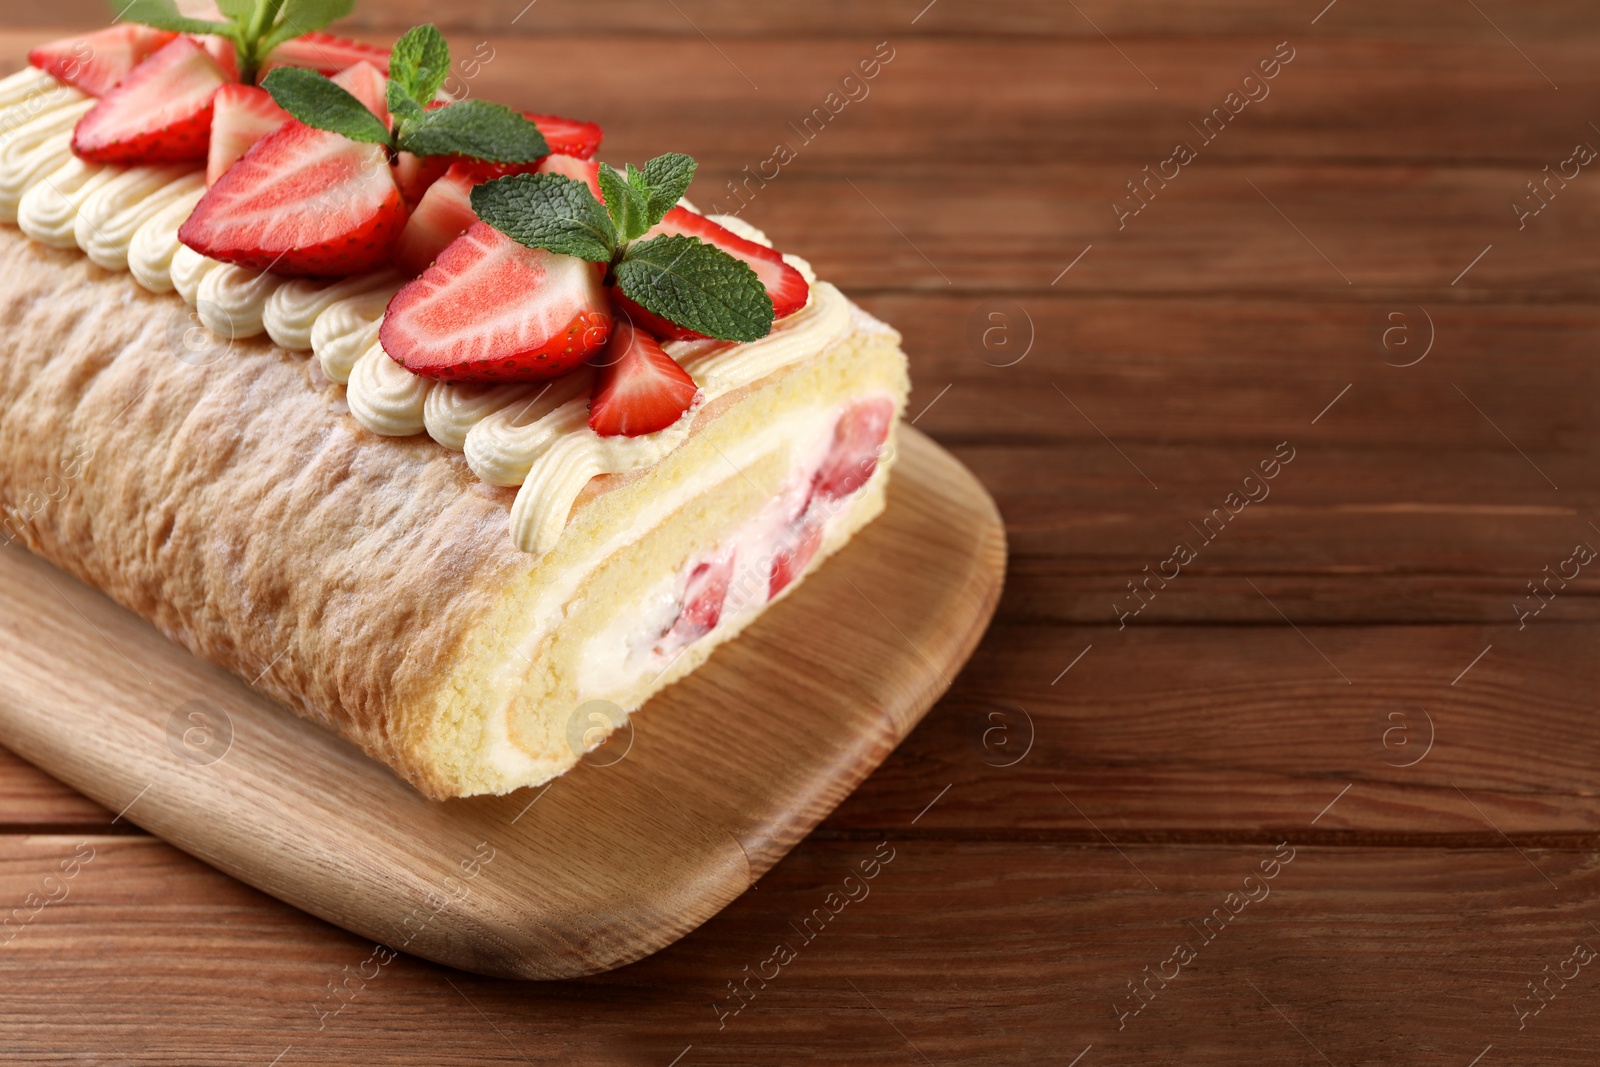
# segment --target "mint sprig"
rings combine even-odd
[[[697,165],[689,155],[668,154],[648,162],[642,170],[630,165],[620,172],[602,163],[598,179],[605,202],[602,206],[585,183],[557,175],[514,175],[479,185],[471,193],[472,206],[481,219],[521,244],[608,265],[608,279],[627,297],[654,314],[704,336],[731,341],[753,341],[769,335],[774,319],[774,306],[761,281],[748,264],[697,237],[668,234],[640,241],[672,209],[691,183]]]
[[[386,100],[394,125],[390,131],[357,99],[319,72],[288,68],[273,69],[262,84],[278,105],[305,124],[363,142],[386,144],[392,155],[404,151],[421,157],[460,155],[497,163],[532,163],[550,154],[548,144],[536,124],[504,106],[474,99],[429,109],[450,71],[450,54],[446,41],[432,24],[412,28],[392,49]]]
[[[750,265],[695,237],[664,235],[631,245],[615,268],[616,282],[623,293],[640,305],[674,323],[710,337],[733,341],[754,341],[770,334],[774,319],[774,304]]]
[[[173,0],[135,0],[125,4],[120,0],[109,0],[119,20],[143,24],[171,32],[224,37],[235,45],[242,82],[253,84],[258,70],[273,49],[289,40],[321,29],[353,12],[356,0],[219,0],[218,9],[227,21],[192,18],[181,14]]]

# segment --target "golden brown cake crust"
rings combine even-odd
[[[198,330],[179,298],[147,294],[128,275],[105,273],[76,252],[54,252],[0,225],[0,494],[8,536],[109,595],[197,654],[235,673],[302,714],[332,726],[400,770],[425,722],[402,722],[394,709],[425,707],[463,639],[506,581],[530,573],[538,561],[516,549],[506,532],[514,491],[489,487],[473,477],[462,458],[423,438],[399,440],[374,436],[342,413],[342,391],[315,375],[314,363],[258,340],[227,343]]]

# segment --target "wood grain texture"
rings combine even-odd
[[[1581,3],[1210,0],[912,0],[749,3],[721,0],[465,0],[446,9],[412,0],[364,0],[354,26],[378,39],[418,19],[438,20],[463,54],[486,41],[497,55],[476,80],[485,94],[602,120],[612,161],[683,148],[703,160],[700,201],[763,160],[879,40],[897,57],[745,211],[905,335],[916,384],[912,416],[981,478],[1004,514],[1013,557],[997,623],[944,700],[871,777],[770,873],[717,917],[657,956],[600,977],[530,986],[468,977],[401,955],[373,981],[349,980],[374,949],[144,837],[117,836],[73,888],[0,952],[12,990],[0,1008],[0,1043],[28,1062],[278,1063],[929,1064],[1104,1064],[1593,1064],[1600,1047],[1591,967],[1521,1028],[1514,1006],[1582,940],[1596,948],[1596,579],[1586,572],[1521,631],[1511,606],[1580,539],[1600,547],[1594,305],[1600,186],[1587,168],[1521,230],[1510,204],[1593,130],[1600,17]],[[88,832],[114,818],[22,764],[1,765],[0,890],[15,907]],[[1110,605],[1279,440],[1301,449],[1295,464],[1125,630]],[[1112,1006],[1282,840],[1301,850],[1272,889],[1122,1030]],[[1110,207],[1281,40],[1298,50],[1292,65],[1122,230]],[[881,877],[722,1029],[713,1005],[883,840],[898,852]],[[14,63],[49,27],[99,22],[97,0],[68,0],[0,15],[0,63]],[[1421,305],[1437,326],[1436,346],[1416,366],[1373,335],[1388,313]],[[971,322],[1021,307],[1036,341],[1020,364],[969,340]],[[555,51],[564,76],[541,78],[540,58]],[[23,838],[53,824],[78,835]],[[603,78],[565,73],[603,62]]]
[[[511,977],[566,978],[627,964],[679,938],[742,893],[871,772],[920,719],[974,648],[999,598],[1005,546],[994,506],[972,476],[915,430],[907,431],[886,512],[782,609],[775,609],[708,666],[642,709],[622,739],[546,787],[490,798],[433,803],[336,736],[286,713],[236,679],[167,642],[153,627],[17,548],[0,556],[0,597],[8,607],[0,648],[0,728],[11,748],[137,824],[252,885],[370,938],[403,942],[410,953],[470,970]],[[147,684],[132,698],[117,699],[136,677]],[[195,729],[208,732],[202,743],[185,743]]]

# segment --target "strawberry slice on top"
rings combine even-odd
[[[603,137],[603,129],[597,124],[558,116],[529,113],[523,115],[538,127],[548,143],[552,154],[566,155],[586,160],[593,158],[598,151]]]
[[[679,206],[669,210],[660,223],[647,233],[644,239],[667,235],[695,236],[705,243],[716,247],[749,265],[762,283],[773,303],[775,319],[781,319],[803,308],[809,299],[809,285],[802,274],[783,260],[780,252],[739,236],[702,215]],[[614,295],[618,303],[637,321],[664,339],[698,340],[702,335],[673,323],[645,309],[618,291]]]
[[[331,77],[360,62],[369,62],[387,75],[391,56],[390,50],[321,32],[310,32],[284,42],[272,50],[263,66],[262,74],[276,66],[292,66],[316,70]]]
[[[179,36],[161,47],[112,88],[76,125],[71,148],[81,159],[104,164],[130,164],[205,161],[212,124],[214,96],[227,80],[222,68],[193,38]]]
[[[295,276],[349,276],[376,268],[388,260],[392,246],[406,220],[406,208],[392,176],[385,146],[360,143],[291,120],[259,142],[214,184],[178,232],[182,243],[209,257],[251,269]]]
[[[677,422],[693,405],[700,391],[693,379],[662,347],[655,337],[624,318],[617,319],[612,338],[598,370],[591,395],[589,425],[598,435],[635,437],[663,430]]]
[[[60,82],[95,97],[103,96],[128,75],[139,63],[175,38],[177,34],[131,23],[121,23],[82,36],[60,39],[35,48],[28,53],[29,64],[48,73]]]
[[[399,291],[389,305],[379,335],[386,354],[415,374],[434,380],[476,382],[535,382],[573,371],[604,345],[612,330],[612,313],[594,269],[584,260],[526,247],[480,221],[447,248],[423,275]]]
[[[255,144],[290,120],[291,116],[277,105],[264,89],[231,82],[221,88],[214,99],[214,114],[207,161],[207,185],[213,185]]]
[[[345,69],[331,79],[334,83],[349,92],[388,127],[392,128],[393,121],[387,107],[387,78],[384,72],[370,62],[363,60]]]
[[[478,220],[470,200],[471,191],[476,182],[461,164],[456,164],[442,177],[429,186],[409,218],[396,243],[393,254],[394,263],[410,274],[420,275],[437,257]]]

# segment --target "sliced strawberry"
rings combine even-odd
[[[450,156],[419,157],[407,152],[400,152],[394,166],[395,180],[407,202],[413,205],[418,204],[432,184],[444,175],[453,164]]]
[[[236,45],[226,38],[214,35],[206,35],[194,38],[207,52],[215,60],[229,82],[237,82],[239,78]]]
[[[390,50],[320,32],[313,32],[291,39],[273,49],[263,67],[264,72],[278,66],[302,67],[319,71],[331,77],[351,66],[366,60],[387,75],[389,68]]]
[[[773,302],[775,319],[780,319],[804,307],[809,297],[809,286],[803,275],[783,261],[781,253],[741,237],[701,215],[680,206],[672,208],[659,224],[645,235],[646,239],[663,235],[680,235],[696,237],[749,264],[762,282]],[[648,311],[618,292],[614,297],[628,315],[661,337],[671,339],[698,339],[702,335],[672,323]]]
[[[598,371],[591,396],[589,425],[598,435],[635,437],[655,432],[675,424],[693,404],[700,390],[686,371],[664,351],[656,338],[623,319],[618,319],[604,362]]]
[[[774,598],[801,575],[820,547],[823,539],[823,523],[814,517],[802,517],[796,524],[788,528],[787,535],[779,544],[773,558],[769,579],[768,599]]]
[[[836,424],[830,449],[813,482],[813,491],[825,499],[836,500],[856,492],[871,478],[878,465],[880,454],[887,439],[894,414],[894,403],[887,397],[877,397],[854,404],[847,408]]]
[[[85,160],[107,164],[128,164],[205,161],[213,116],[213,97],[227,81],[221,68],[192,38],[178,37],[164,45],[104,96],[77,124],[72,143],[73,152]]]
[[[181,242],[206,256],[256,270],[301,276],[341,276],[358,274],[384,264],[406,219],[406,208],[390,173],[385,146],[359,143],[291,120],[259,142],[209,190],[179,232]]]
[[[176,34],[130,23],[119,24],[78,37],[63,38],[35,48],[27,56],[31,65],[48,73],[62,83],[76,88],[88,95],[98,97],[105,95],[147,57],[173,40]]]
[[[290,120],[291,116],[277,105],[266,90],[230,82],[221,88],[214,99],[214,115],[207,164],[207,184],[212,185],[256,143]]]
[[[420,275],[448,247],[478,220],[470,200],[471,190],[476,183],[461,165],[457,164],[429,188],[407,222],[395,246],[393,256],[394,262],[411,275]]]
[[[436,380],[482,382],[532,382],[554,377],[575,369],[604,344],[612,331],[612,316],[596,274],[585,261],[522,245],[480,221],[439,255],[433,266],[404,288],[390,301],[379,338],[389,356],[416,374]]]
[[[720,620],[730,586],[734,568],[735,554],[730,551],[722,558],[700,563],[691,573],[686,585],[682,607],[677,618],[655,647],[656,654],[669,655],[697,640],[713,630]]]
[[[597,124],[558,116],[524,113],[525,117],[536,124],[545,138],[552,154],[573,156],[583,160],[592,159],[599,149],[603,136],[603,129]]]
[[[369,61],[363,60],[345,69],[331,79],[354,96],[388,127],[392,128],[392,119],[387,106],[387,78],[384,72]]]
[[[545,158],[538,166],[537,172],[558,175],[586,183],[597,201],[603,204],[605,199],[598,181],[599,164],[594,161],[563,154],[554,154]]]

